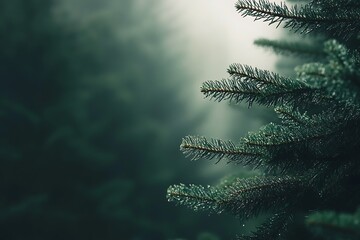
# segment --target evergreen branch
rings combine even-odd
[[[246,236],[242,235],[237,237],[237,240],[276,240],[283,239],[284,235],[285,235],[284,232],[286,232],[288,223],[291,216],[289,213],[284,211],[285,212],[276,213],[265,222],[258,227],[255,232],[253,232],[250,236]]]
[[[283,3],[280,4],[272,3],[267,0],[239,0],[236,5],[237,11],[243,15],[241,16],[251,16],[258,20],[262,19],[270,24],[277,23],[277,26],[284,22],[284,27],[292,29],[296,32],[299,31],[302,33],[308,33],[316,29],[323,30],[334,35],[341,36],[342,34],[346,38],[358,33],[360,28],[360,13],[352,10],[342,11],[340,10],[335,12],[333,11],[326,12],[315,8],[311,3],[300,7],[297,5],[290,7]]]
[[[293,3],[308,3],[311,1],[309,0],[286,0],[286,2]]]
[[[288,106],[278,107],[276,110],[283,121],[284,126],[271,123],[263,127],[257,133],[249,133],[247,137],[241,139],[237,145],[230,141],[224,141],[216,139],[212,139],[208,140],[203,137],[186,136],[181,145],[181,149],[187,157],[197,160],[202,158],[211,160],[216,158],[218,163],[221,159],[226,159],[231,162],[245,166],[251,166],[255,168],[261,167],[270,170],[276,168],[284,170],[310,168],[322,161],[327,156],[331,156],[340,149],[332,147],[335,143],[341,148],[345,149],[352,146],[357,143],[356,139],[350,139],[346,138],[346,133],[360,131],[360,127],[358,123],[360,118],[360,110],[351,106],[343,106],[341,111],[345,110],[349,114],[345,117],[337,110],[330,110],[315,114],[310,117],[306,113],[302,114],[299,111]],[[298,158],[303,152],[307,152],[308,156],[308,161]],[[310,159],[316,157],[316,161]],[[340,140],[341,144],[337,144]]]
[[[346,105],[341,108],[336,107],[311,116],[304,114],[300,114],[297,110],[291,111],[291,108],[281,108],[281,114],[285,119],[285,125],[280,125],[271,123],[262,127],[257,133],[251,133],[242,140],[242,148],[249,149],[253,152],[261,152],[263,156],[258,162],[250,163],[264,166],[268,170],[276,168],[285,171],[294,170],[298,172],[303,170],[308,169],[331,159],[341,153],[345,153],[350,150],[360,142],[357,139],[360,134],[360,112],[358,108],[353,108],[353,105],[346,106]],[[346,111],[346,116],[343,115]]]
[[[336,67],[341,69],[339,71],[352,73],[355,69],[355,59],[354,57],[347,48],[336,40],[332,39],[333,40],[329,40],[324,43],[324,50],[328,57],[330,64],[333,62],[340,66],[339,67],[335,66]]]
[[[232,183],[223,187],[207,187],[192,185],[187,186],[183,184],[171,186],[167,192],[167,197],[169,201],[174,201],[179,204],[187,206],[195,210],[200,210],[218,213],[226,212],[231,213],[243,219],[255,216],[263,211],[271,209],[282,209],[291,202],[295,202],[302,192],[304,188],[302,184],[302,180],[298,178],[284,176],[286,177],[257,177],[246,179],[237,179]]]
[[[334,200],[346,198],[358,190],[357,184],[360,180],[360,173],[358,159],[358,152],[360,144],[360,103],[358,81],[360,74],[359,68],[360,64],[358,46],[360,27],[360,0],[311,0],[306,4],[289,7],[283,3],[279,4],[271,3],[267,0],[239,0],[235,7],[242,16],[251,16],[278,26],[283,23],[285,28],[306,33],[316,30],[328,36],[335,36],[340,39],[352,39],[341,44],[335,40],[325,41],[323,48],[301,42],[276,41],[261,39],[254,41],[256,45],[271,49],[276,53],[320,58],[317,63],[306,64],[296,69],[298,74],[296,79],[287,78],[272,72],[255,68],[245,65],[233,64],[228,68],[229,78],[218,81],[208,81],[203,84],[201,90],[205,96],[219,101],[228,100],[238,103],[244,101],[250,105],[254,102],[269,106],[276,106],[275,110],[281,120],[281,124],[268,124],[255,133],[250,133],[236,144],[228,141],[189,136],[184,138],[181,147],[182,151],[194,160],[201,158],[222,160],[261,168],[278,176],[284,172],[285,177],[266,176],[228,181],[215,187],[206,187],[182,184],[169,187],[167,194],[168,200],[198,210],[206,210],[217,213],[228,212],[245,219],[266,211],[281,212],[259,227],[251,236],[240,236],[239,240],[281,239],[289,221],[288,215],[295,211],[325,207],[334,206]],[[330,230],[343,230],[337,223],[314,219],[307,222],[307,226]],[[353,205],[359,201],[356,195],[353,199],[347,202]],[[304,200],[309,198],[315,200],[310,203]],[[309,113],[303,111],[310,105]]]
[[[218,101],[227,100],[233,101],[237,103],[245,101],[250,105],[254,102],[268,106],[273,105],[286,104],[309,103],[318,103],[323,97],[320,90],[312,87],[303,82],[279,76],[278,74],[268,71],[250,67],[245,65],[234,64],[229,67],[228,71],[231,76],[231,78],[218,81],[208,81],[203,84],[201,90],[205,95]]]
[[[275,73],[265,70],[259,70],[261,69],[251,67],[251,66],[239,64],[233,64],[231,65],[230,65],[227,71],[230,75],[232,77],[235,79],[245,82],[250,82],[255,81],[258,85],[259,86],[274,85],[278,87],[279,88],[286,88],[287,85],[284,83],[290,82],[291,80],[284,77],[281,77],[279,74]]]
[[[357,140],[352,138],[346,138],[347,132],[360,132],[360,127],[358,123],[360,118],[360,110],[351,105],[342,107],[341,112],[336,108],[327,110],[309,117],[306,113],[302,114],[297,110],[292,107],[284,106],[275,108],[283,122],[284,126],[271,123],[263,127],[257,133],[251,133],[246,137],[241,139],[237,145],[230,141],[225,141],[213,139],[209,140],[203,137],[193,137],[189,136],[183,139],[181,147],[182,151],[189,157],[195,160],[202,158],[210,160],[216,158],[218,162],[224,158],[231,162],[245,166],[251,166],[255,168],[261,167],[267,170],[276,169],[286,170],[310,168],[316,165],[326,157],[330,157],[340,150],[344,151],[357,143]],[[305,152],[309,155],[304,159],[298,157]],[[341,114],[344,111],[348,112],[346,118]],[[337,144],[336,148],[332,147]]]
[[[217,159],[217,163],[223,159],[226,159],[230,164],[230,162],[243,165],[244,166],[251,166],[257,168],[264,165],[264,161],[270,157],[266,149],[257,148],[253,148],[244,144],[244,140],[242,138],[237,147],[232,141],[224,141],[216,139],[212,139],[208,140],[206,138],[202,137],[187,136],[183,140],[181,145],[181,149],[186,156],[191,158],[192,160],[205,159],[211,160],[215,158]]]
[[[243,149],[237,146],[231,141],[226,141],[215,139],[208,140],[204,137],[188,136],[184,138],[180,147],[183,152],[187,157],[191,157],[194,161],[203,158],[211,160],[211,159],[216,158],[218,159],[218,163],[221,159],[226,158],[230,162],[235,161],[239,161],[240,157],[244,161],[249,162],[262,157],[262,153],[253,152],[249,149]]]
[[[345,100],[355,99],[356,94],[354,92],[349,86],[349,81],[344,81],[345,76],[346,78],[346,73],[342,66],[338,63],[332,62],[328,64],[318,63],[310,63],[295,67],[295,71],[299,80],[303,81],[315,88],[319,88],[326,92],[326,94],[331,102],[335,103],[336,101],[337,104]]]
[[[326,64],[325,64],[317,62],[313,63],[307,63],[296,67],[295,69],[296,75],[297,73],[298,78],[305,82],[313,84],[316,84],[320,80],[330,75],[329,70]],[[322,84],[318,84],[315,86],[322,86]]]
[[[272,148],[271,151],[274,156],[279,150],[286,151],[294,150],[294,148],[301,149],[308,149],[308,144],[320,141],[322,139],[329,137],[335,133],[326,128],[300,128],[297,126],[286,126],[270,123],[270,124],[263,126],[258,132],[254,133],[250,133],[245,139],[245,144],[252,147],[263,148]]]
[[[356,59],[345,46],[334,40],[330,40],[324,43],[324,51],[327,57],[327,63],[309,63],[295,68],[299,80],[303,81],[315,88],[320,88],[327,92],[326,94],[338,102],[347,101],[355,102],[358,94],[358,89],[352,79],[357,79],[357,72]]]
[[[281,107],[277,107],[274,109],[277,114],[282,121],[284,125],[304,125],[308,123],[309,119],[309,117],[305,114],[307,113],[301,114],[298,109],[294,109],[293,107],[287,106],[279,106]]]
[[[360,8],[360,2],[357,0],[312,0],[310,3],[312,6],[317,7],[323,10],[337,10],[340,6],[342,9],[344,5],[345,6],[349,9]]]
[[[316,45],[318,44],[307,44],[303,42],[297,41],[290,42],[288,41],[271,40],[265,39],[258,39],[254,41],[255,45],[269,49],[273,50],[276,54],[281,54],[287,56],[293,56],[291,55],[299,56],[315,58],[320,58],[324,56],[325,56],[325,54],[323,50]]]
[[[325,139],[335,136],[343,130],[343,123],[331,122],[332,124],[327,123],[325,124],[320,122],[320,120],[315,121],[311,120],[305,124],[308,125],[301,128],[298,126],[285,126],[271,123],[262,127],[258,132],[254,133],[250,133],[245,139],[245,143],[250,146],[253,146],[269,148],[273,147],[280,148],[285,145],[289,148],[291,146],[295,147],[300,147],[302,143],[311,144],[319,141],[324,142]]]

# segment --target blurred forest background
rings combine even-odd
[[[2,0],[0,4],[0,115],[1,119],[0,136],[0,239],[125,239],[226,239],[233,236],[240,223],[228,216],[209,216],[205,214],[195,214],[190,210],[175,207],[167,203],[165,196],[167,187],[174,183],[211,183],[217,176],[203,174],[205,163],[188,164],[178,149],[181,138],[190,133],[202,133],[200,129],[208,115],[205,110],[198,107],[189,96],[189,90],[198,92],[198,87],[193,81],[195,75],[184,61],[190,57],[182,55],[182,46],[168,46],[179,34],[175,22],[173,27],[164,24],[175,17],[166,12],[166,6],[161,1],[115,0],[62,0]],[[223,76],[226,69],[220,65]]]

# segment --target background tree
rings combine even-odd
[[[189,106],[181,96],[184,80],[188,78],[177,57],[166,46],[164,35],[168,31],[156,15],[159,4],[133,0],[111,1],[68,1],[15,0],[0,2],[0,107],[1,111],[0,142],[0,239],[167,239],[182,236],[194,239],[201,231],[210,230],[217,232],[215,224],[209,225],[205,222],[205,216],[189,218],[188,213],[170,208],[163,197],[164,190],[172,181],[180,181],[179,175],[189,172],[178,160],[182,158],[178,152],[178,140],[184,131],[189,131],[197,120],[187,116]],[[196,181],[195,169],[190,180]],[[193,230],[189,230],[191,226],[198,226]]]
[[[312,38],[295,41],[277,41],[262,39],[254,42],[258,45],[273,49],[277,53],[306,58],[308,63],[296,67],[294,76],[285,76],[241,64],[233,64],[228,68],[229,78],[218,81],[206,81],[200,90],[205,96],[219,101],[228,100],[234,103],[247,102],[249,106],[255,103],[274,108],[279,117],[276,122],[265,125],[257,132],[252,132],[236,142],[193,136],[184,137],[181,147],[184,153],[194,159],[225,159],[229,162],[263,170],[260,175],[249,178],[236,178],[228,180],[214,187],[206,187],[195,185],[176,185],[169,187],[167,196],[169,200],[188,206],[196,210],[204,210],[217,213],[228,212],[245,221],[263,213],[271,216],[251,235],[237,237],[241,239],[325,239],[329,236],[340,239],[346,235],[346,239],[358,239],[359,224],[355,221],[331,222],[328,217],[332,214],[340,218],[345,215],[319,211],[325,210],[355,212],[359,204],[360,171],[359,160],[360,109],[359,102],[359,59],[360,3],[356,0],[330,1],[326,0],[296,1],[297,5],[276,4],[265,0],[239,0],[236,5],[238,12],[244,16],[250,16],[256,19],[283,26],[301,34],[311,34]],[[330,226],[331,230],[340,232],[340,236],[332,234],[320,234],[314,235],[305,228],[305,217],[309,228],[316,227],[325,228]]]

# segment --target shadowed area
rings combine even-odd
[[[217,171],[224,171],[222,165],[211,170],[206,162],[189,164],[179,150],[181,138],[190,133],[229,134],[223,128],[215,129],[214,122],[229,120],[216,118],[224,110],[214,111],[211,104],[199,108],[205,102],[199,90],[199,83],[210,77],[216,78],[225,74],[224,67],[236,60],[240,39],[222,28],[235,18],[214,18],[215,11],[220,16],[223,10],[212,0],[206,8],[211,12],[204,13],[197,21],[194,13],[200,10],[196,2],[189,12],[189,1],[177,5],[167,1],[150,2],[137,0],[69,1],[12,0],[0,2],[0,116],[1,120],[0,133],[0,239],[174,239],[182,237],[188,239],[217,239],[217,235],[226,238],[234,235],[239,222],[227,216],[210,218],[205,214],[195,214],[167,203],[165,196],[167,187],[171,184],[179,182],[207,182],[216,178]],[[212,20],[196,35],[198,28],[212,16]],[[209,33],[215,37],[210,40]]]

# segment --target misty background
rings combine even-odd
[[[184,157],[179,150],[180,139],[188,134],[227,139],[236,139],[259,127],[264,121],[262,110],[254,114],[244,106],[236,107],[203,99],[200,89],[202,81],[227,77],[226,68],[232,63],[242,63],[274,71],[277,59],[270,53],[252,46],[253,40],[260,37],[277,38],[281,33],[273,27],[241,17],[236,13],[233,1],[205,0],[190,1],[102,0],[14,0],[0,2],[0,114],[1,118],[0,171],[0,239],[228,239],[246,230],[247,226],[230,216],[210,216],[172,205],[165,200],[168,185],[182,183],[214,184],[227,174],[234,172],[234,167],[221,163],[216,165],[212,162],[192,162]]]

